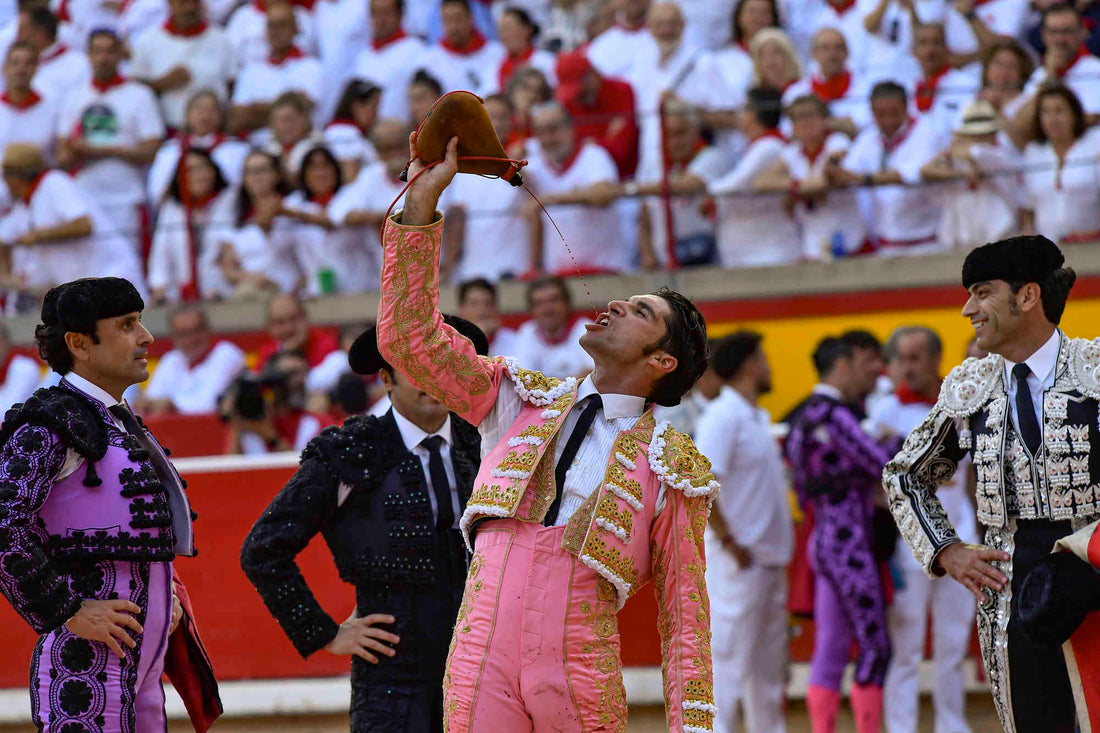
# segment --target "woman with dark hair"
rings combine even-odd
[[[556,86],[555,67],[556,57],[548,51],[536,48],[535,41],[539,31],[539,27],[524,9],[511,5],[503,11],[497,23],[499,39],[507,52],[498,67],[497,72],[486,86],[485,92],[506,90],[509,81],[518,69],[525,66],[540,70],[551,85]]]
[[[345,199],[356,194],[345,183],[339,163],[330,150],[322,145],[310,149],[303,158],[298,178],[298,189],[284,199],[283,214],[297,223],[295,239],[298,259],[306,277],[306,292],[315,295],[337,292],[361,292],[377,289],[380,272],[378,249],[364,246],[365,235],[361,227],[334,224],[335,214],[330,217],[330,203],[343,208]]]
[[[177,173],[181,151],[194,148],[206,151],[231,185],[239,184],[242,165],[249,148],[245,143],[225,135],[225,120],[224,111],[217,96],[212,90],[204,89],[198,91],[189,98],[185,114],[185,124],[180,134],[165,141],[157,152],[148,174],[148,194],[155,207],[160,205]]]
[[[325,129],[323,135],[325,144],[339,162],[344,180],[349,182],[355,178],[361,168],[379,159],[377,153],[368,139],[376,119],[381,98],[381,89],[373,83],[359,79],[353,79],[348,82],[337,106],[333,119]]]
[[[241,185],[229,205],[232,218],[232,226],[207,233],[202,260],[216,267],[224,280],[216,294],[226,296],[249,295],[261,290],[274,290],[282,292],[295,292],[301,287],[304,278],[297,258],[296,229],[292,221],[283,215],[283,197],[289,193],[289,188],[281,175],[278,157],[260,150],[253,150],[245,159]]]
[[[545,74],[531,65],[518,68],[507,83],[505,94],[512,106],[512,135],[519,140],[525,140],[531,136],[530,110],[536,105],[550,101],[553,97],[553,90],[549,84]]]
[[[192,148],[178,161],[176,174],[169,186],[158,214],[148,261],[148,275],[152,301],[157,304],[208,296],[203,270],[198,266],[201,259],[200,247],[209,228],[229,224],[227,202],[232,198],[232,190],[210,152],[200,148]]]
[[[1100,130],[1087,128],[1085,112],[1077,96],[1066,86],[1059,84],[1041,89],[1037,95],[1035,125],[1038,131],[1036,139],[1025,146],[1023,155],[1025,202],[1021,209],[1021,228],[1025,234],[1041,234],[1064,244],[1100,239]]]
[[[766,28],[780,28],[779,16],[775,0],[739,0],[732,17],[732,42],[708,57],[700,73],[706,81],[707,97],[701,109],[704,126],[720,131],[716,143],[731,154],[740,152],[741,139],[732,133],[737,127],[737,110],[745,104],[747,91],[754,83],[756,67],[749,49],[754,36]]]
[[[418,128],[434,104],[443,94],[443,88],[440,81],[421,68],[415,74],[409,84],[407,91],[408,105],[413,128]]]
[[[1013,39],[1004,38],[996,41],[985,51],[982,61],[981,89],[977,96],[991,104],[997,112],[1010,120],[1027,100],[1022,95],[1023,90],[1034,69],[1034,62],[1022,46]]]

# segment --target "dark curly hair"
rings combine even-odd
[[[709,347],[705,318],[695,305],[685,296],[665,286],[652,294],[662,298],[669,304],[670,312],[665,318],[666,333],[648,352],[663,350],[677,359],[677,368],[656,381],[648,398],[659,405],[669,407],[679,404],[682,396],[688,392],[707,369],[709,360]]]
[[[66,332],[74,332],[89,336],[94,343],[99,343],[97,321],[144,310],[144,302],[137,290],[128,280],[115,277],[100,278],[84,278],[57,286],[49,290],[44,297],[40,322],[35,329],[35,342],[41,358],[58,374],[64,375],[73,370],[74,360],[65,339]]]

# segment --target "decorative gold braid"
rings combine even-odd
[[[617,593],[613,585],[602,577],[597,577],[596,593],[597,599],[595,606],[587,600],[581,602],[580,609],[585,615],[581,622],[592,630],[592,641],[584,642],[581,647],[582,653],[595,656],[594,670],[597,674],[593,675],[601,692],[599,722],[604,727],[610,726],[614,733],[626,733],[626,724],[628,713],[625,688],[623,682],[621,669],[622,665],[618,646],[611,641],[618,634],[617,609]]]
[[[447,657],[447,664],[443,682],[443,687],[445,718],[445,729],[447,721],[457,712],[458,703],[451,693],[452,682],[450,668],[456,648],[459,633],[465,634],[471,632],[471,627],[467,624],[468,617],[477,598],[483,587],[483,582],[479,576],[484,566],[484,557],[476,552],[471,559],[463,596],[458,613]]]
[[[534,468],[526,490],[535,492],[529,505],[528,520],[541,522],[553,501],[556,493],[556,486],[553,467],[554,465],[553,458],[555,454],[557,437],[556,434],[543,453],[542,458]],[[551,422],[546,424],[552,428],[555,423]]]
[[[387,264],[393,272],[390,291],[382,296],[386,306],[393,314],[391,332],[394,337],[389,346],[394,368],[406,375],[425,392],[445,404],[453,411],[463,414],[470,412],[469,397],[487,394],[493,386],[494,360],[483,357],[472,357],[472,345],[469,354],[451,347],[449,327],[436,328],[434,320],[438,290],[436,267],[439,255],[441,227],[415,231],[415,237],[397,226],[390,226],[399,241],[395,256]],[[423,334],[421,352],[413,353],[413,334]],[[435,377],[441,373],[454,381],[454,387],[444,385]],[[416,291],[411,290],[411,281],[421,273],[421,284]]]

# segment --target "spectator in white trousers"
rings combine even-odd
[[[715,733],[732,733],[737,730],[738,706],[743,710],[744,729],[752,733],[782,733],[786,730],[784,710],[788,640],[786,566],[791,561],[793,534],[784,466],[768,413],[757,405],[759,397],[771,390],[771,375],[760,334],[743,330],[724,339],[713,352],[712,367],[723,383],[718,396],[706,406],[696,425],[696,444],[712,462],[712,469],[725,487],[713,507],[705,537],[707,563],[706,580],[711,599],[712,647],[715,700],[719,712],[714,721]]]
[[[901,576],[888,617],[893,654],[885,680],[885,720],[888,733],[915,733],[918,729],[920,664],[923,658],[928,615],[931,610],[935,669],[933,699],[936,733],[971,733],[965,714],[965,685],[963,663],[967,653],[976,610],[973,596],[963,587],[947,578],[930,578],[901,543],[893,555]],[[877,402],[870,417],[882,428],[904,436],[919,425],[934,405],[940,391],[941,340],[935,332],[925,327],[909,326],[896,329],[887,343],[888,371],[901,377],[895,393]],[[979,542],[975,514],[967,489],[968,462],[960,464],[954,477],[936,493],[963,542]]]

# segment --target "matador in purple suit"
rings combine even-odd
[[[891,448],[874,441],[862,428],[852,405],[861,403],[873,387],[882,360],[872,355],[871,360],[857,358],[851,345],[840,338],[825,338],[814,352],[814,363],[821,380],[793,418],[785,447],[800,502],[814,513],[814,528],[807,550],[815,574],[814,595],[815,634],[807,701],[814,733],[832,733],[835,729],[841,681],[853,638],[860,649],[850,696],[858,733],[879,733],[882,717],[882,688],[891,652],[886,620],[885,595],[875,551],[873,512],[882,470],[892,455]]]
[[[182,482],[160,445],[121,400],[124,390],[148,378],[146,351],[153,338],[140,322],[144,303],[132,284],[120,278],[83,279],[55,287],[46,294],[35,337],[41,356],[63,377],[59,386],[43,389],[7,412],[0,433],[0,591],[40,636],[31,660],[30,684],[32,721],[42,733],[152,733],[167,731],[161,675],[167,674],[181,693],[196,730],[205,731],[221,711],[213,673],[194,626],[186,593],[173,572],[174,557],[194,555],[191,509]]]

